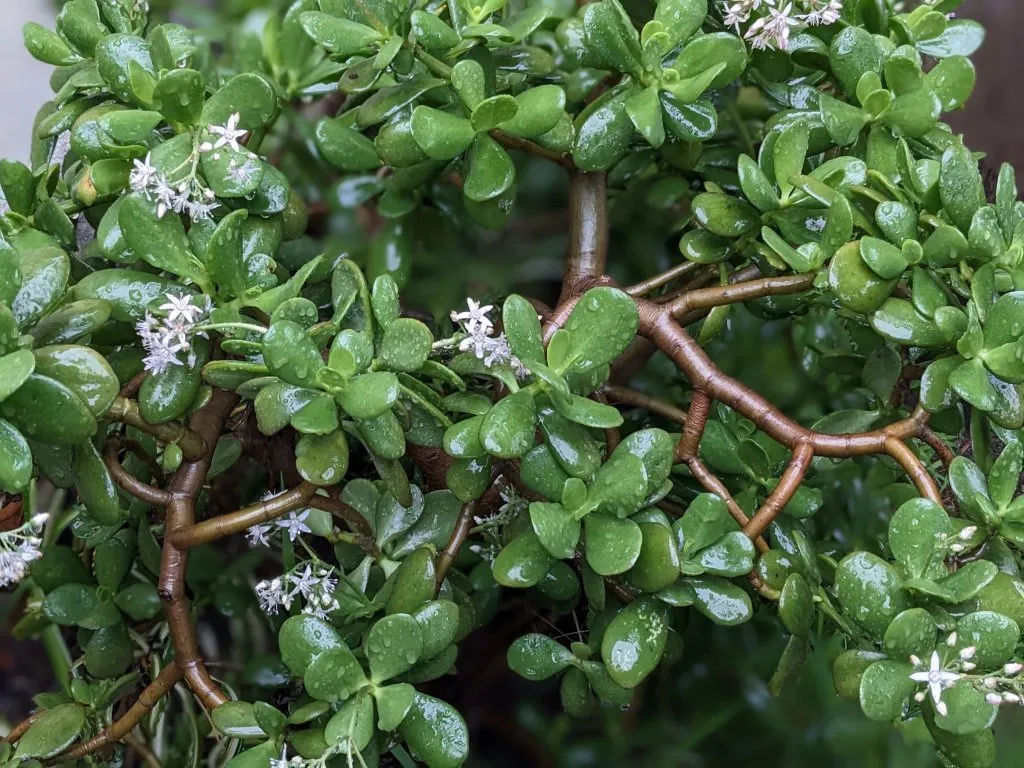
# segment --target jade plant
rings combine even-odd
[[[453,768],[475,758],[475,710],[459,706],[461,686],[489,683],[459,674],[484,648],[541,696],[576,719],[640,707],[643,689],[687,676],[689,639],[749,631],[780,643],[768,689],[783,692],[816,654],[827,653],[837,696],[858,702],[864,718],[914,731],[950,767],[995,766],[994,721],[1024,698],[1024,487],[1024,211],[1010,166],[991,173],[941,118],[969,100],[983,29],[954,15],[962,0],[594,0],[304,0],[148,7],[144,0],[68,0],[50,29],[31,22],[23,31],[29,53],[53,67],[52,96],[36,116],[27,162],[0,162],[0,585],[19,596],[14,636],[43,644],[54,682],[0,747],[0,765],[143,762],[259,768],[396,765]]]

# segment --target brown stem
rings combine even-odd
[[[172,660],[150,684],[144,689],[130,709],[121,717],[111,725],[92,738],[79,744],[60,756],[61,762],[81,759],[107,745],[121,740],[126,737],[153,708],[156,704],[181,679],[182,674],[177,664]]]
[[[752,539],[761,536],[782,509],[792,498],[802,483],[814,456],[813,448],[808,443],[802,443],[794,450],[791,460],[775,488],[761,506],[755,515],[743,528],[745,534]]]
[[[207,447],[206,453],[198,460],[184,462],[172,478],[168,490],[170,497],[166,514],[166,536],[163,548],[159,593],[165,605],[165,612],[176,656],[176,661],[192,691],[208,710],[228,701],[227,695],[213,680],[206,668],[199,651],[185,588],[188,551],[178,549],[170,540],[173,533],[194,523],[196,500],[206,480],[212,459],[213,449],[224,423],[239,399],[235,394],[217,389],[207,404],[192,416],[189,427],[200,435]]]
[[[356,533],[360,537],[359,545],[369,554],[375,558],[379,558],[381,553],[375,542],[374,532],[365,517],[355,508],[335,497],[327,497],[317,494],[309,498],[309,506],[331,513],[335,517],[346,523],[352,532]]]
[[[462,505],[458,519],[449,541],[439,554],[436,563],[436,580],[437,590],[441,587],[447,573],[462,547],[472,526],[476,502],[472,500]]]
[[[931,448],[942,463],[944,468],[948,471],[950,465],[955,457],[955,455],[948,445],[931,429],[926,425],[921,425],[917,436]]]
[[[178,529],[168,535],[167,540],[178,550],[187,550],[229,535],[240,533],[255,525],[276,519],[292,511],[307,505],[310,499],[316,492],[316,486],[304,482],[295,488],[263,501],[224,515]]]
[[[581,293],[581,288],[588,282],[604,274],[607,256],[608,240],[607,205],[607,177],[606,173],[582,172],[577,171],[571,175],[569,196],[570,218],[570,245],[559,304]]]
[[[206,451],[206,445],[199,435],[179,422],[173,422],[157,425],[150,424],[143,418],[135,401],[119,395],[104,415],[107,420],[126,424],[154,437],[165,444],[177,444],[186,460],[194,461],[202,457]]]
[[[728,511],[741,528],[745,528],[751,520],[740,507],[726,487],[704,464],[700,459],[695,457],[688,461],[687,465],[691,473],[706,490],[719,496],[725,503]],[[769,551],[769,546],[762,536],[754,540],[757,551],[762,554]]]
[[[688,378],[695,389],[704,390],[712,399],[720,401],[749,419],[772,438],[792,449],[803,443],[809,443],[816,455],[841,458],[885,452],[887,440],[891,438],[903,439],[917,434],[920,426],[927,418],[927,413],[918,408],[911,417],[870,432],[840,435],[817,433],[802,426],[782,413],[758,393],[720,371],[700,346],[662,307],[639,299],[640,333],[654,342]]]
[[[569,156],[547,149],[532,141],[510,134],[498,129],[494,129],[489,132],[491,137],[505,148],[516,150],[548,160],[557,164],[569,171],[575,171],[575,164]]]
[[[665,305],[672,316],[679,317],[691,311],[711,308],[745,301],[766,296],[797,293],[808,289],[813,285],[815,273],[760,278],[721,286],[715,286],[688,291],[670,303]]]
[[[657,414],[681,425],[685,423],[687,415],[686,411],[662,400],[629,388],[611,384],[605,384],[600,391],[605,394],[610,401],[637,407]]]
[[[137,374],[124,385],[119,392],[120,396],[131,399],[135,399],[140,391],[142,385],[149,373],[145,370]]]
[[[674,462],[688,462],[698,455],[699,444],[704,432],[710,411],[711,400],[703,390],[697,389],[692,394],[690,406],[680,439],[676,447],[674,458]]]
[[[160,489],[143,482],[129,472],[120,462],[119,455],[122,445],[121,441],[116,438],[112,438],[105,443],[103,451],[103,459],[112,478],[118,486],[131,495],[146,504],[159,507],[166,507],[170,502],[170,494],[166,491]]]
[[[942,506],[941,494],[935,480],[931,477],[923,463],[906,443],[895,437],[889,437],[885,443],[885,451],[901,465],[914,484],[921,495]]]
[[[2,741],[11,744],[16,744],[24,734],[31,726],[46,710],[41,709],[34,712],[13,728]]]
[[[702,265],[696,262],[683,261],[660,274],[637,283],[625,288],[625,292],[632,296],[643,296],[653,290],[699,269]]]

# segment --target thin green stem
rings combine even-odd
[[[731,101],[727,103],[726,110],[748,155],[754,159],[758,158],[755,145],[746,125],[741,116],[735,102]]]
[[[453,423],[450,418],[418,393],[404,384],[400,384],[400,388],[403,394],[426,411],[445,428],[452,426]]]

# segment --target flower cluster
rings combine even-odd
[[[162,218],[168,210],[178,214],[185,213],[194,221],[208,219],[219,205],[216,201],[214,192],[197,177],[196,172],[198,155],[194,152],[180,167],[171,171],[172,175],[187,164],[191,164],[191,169],[180,179],[172,181],[151,164],[151,156],[148,152],[144,160],[134,160],[134,166],[129,177],[129,185],[133,191],[143,193],[148,199],[157,201],[157,217]],[[244,138],[248,132],[238,128],[240,113],[233,113],[224,126],[210,125],[206,129],[215,139],[199,144],[198,153],[213,152],[227,147],[236,152],[243,151],[238,141]],[[229,165],[229,175],[238,180],[250,172],[248,163],[238,164],[233,160]]]
[[[188,294],[180,296],[165,294],[166,302],[158,307],[165,315],[157,318],[149,313],[136,326],[136,330],[147,353],[144,363],[145,371],[156,374],[164,373],[172,366],[187,365],[192,368],[197,363],[190,339],[195,335],[205,336],[204,332],[197,332],[196,327],[208,314],[213,306],[210,297],[205,297],[205,306],[198,306],[193,301],[193,296]],[[184,362],[178,357],[183,351],[188,353]]]
[[[918,671],[911,674],[910,679],[916,682],[925,684],[928,690],[919,692],[915,696],[915,701],[922,702],[930,694],[937,712],[944,716],[949,713],[946,704],[942,699],[942,693],[962,679],[977,667],[972,660],[976,656],[977,650],[973,645],[961,649],[949,662],[944,663],[939,651],[933,651],[927,666],[918,656],[911,656],[910,661]],[[956,646],[958,639],[957,634],[953,631],[946,640],[947,647],[952,648]]]
[[[38,536],[49,515],[39,514],[17,528],[0,534],[0,589],[16,584],[25,576],[31,563],[41,557],[40,547],[42,542]]]
[[[724,14],[723,20],[726,25],[738,27],[749,21],[755,12],[759,13],[744,35],[754,49],[776,48],[782,50],[788,49],[791,29],[802,25],[815,26],[832,24],[839,20],[842,9],[842,0],[796,0],[796,2],[783,0],[731,0],[723,4]]]
[[[459,350],[463,352],[471,351],[487,367],[509,364],[517,378],[525,378],[530,372],[519,358],[513,354],[504,333],[493,336],[494,326],[488,315],[494,305],[482,305],[468,297],[467,302],[468,310],[463,312],[451,312],[451,318],[453,322],[461,324],[467,336],[459,343]]]
[[[320,618],[326,618],[328,613],[339,608],[339,603],[333,594],[338,585],[337,579],[333,577],[334,569],[318,562],[314,565],[307,562],[280,577],[260,582],[254,587],[261,609],[269,615],[276,615],[279,609],[290,610],[296,598],[301,597],[305,602],[303,613]]]
[[[273,521],[252,526],[247,530],[246,535],[247,540],[251,546],[270,546],[269,537],[277,530],[283,531],[290,541],[295,541],[302,533],[312,533],[306,521],[310,513],[309,508],[298,510],[293,510],[286,515]],[[268,501],[280,494],[272,492],[263,495],[263,501]]]

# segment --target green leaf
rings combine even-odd
[[[449,160],[462,154],[473,142],[476,137],[476,132],[466,118],[421,105],[414,109],[412,117],[411,128],[413,138],[428,157],[439,160]]]
[[[640,46],[638,36],[628,17],[616,0],[603,0],[586,6],[583,15],[583,27],[590,52],[599,59],[607,67],[639,78],[642,72]]]
[[[1020,629],[1016,622],[1007,616],[991,611],[977,611],[959,619],[956,626],[957,642],[957,650],[973,646],[977,651],[970,660],[983,670],[996,669],[1012,659],[1020,636]]]
[[[892,517],[889,528],[889,545],[894,557],[904,568],[907,574],[913,578],[923,577],[930,578],[946,574],[943,562],[945,554],[944,539],[949,535],[951,527],[949,517],[939,504],[927,499],[918,498],[904,502]]]
[[[316,373],[325,367],[320,351],[304,329],[293,321],[283,320],[272,324],[262,338],[262,350],[264,361],[270,371],[287,382],[299,386],[311,386],[316,379]]]
[[[427,603],[418,609],[412,614],[422,629],[423,648],[419,658],[423,659],[433,659],[439,655],[456,640],[460,627],[460,611],[456,604],[448,600],[434,600]]]
[[[718,577],[688,577],[684,583],[693,591],[694,605],[698,611],[716,623],[725,626],[734,626],[749,620],[753,612],[750,597],[737,585]]]
[[[20,329],[27,329],[55,307],[67,288],[70,271],[70,261],[66,253],[51,240],[49,243],[22,253],[19,269],[21,276],[21,285],[10,305],[10,309]]]
[[[368,745],[374,734],[374,701],[372,696],[367,693],[361,693],[346,702],[326,724],[324,732],[324,737],[328,745],[338,745],[346,752],[361,751]]]
[[[919,52],[925,55],[940,59],[955,56],[970,56],[981,46],[986,31],[978,22],[968,19],[955,19],[950,22],[942,33],[933,37],[917,41],[916,46]]]
[[[122,101],[135,104],[144,104],[146,94],[140,91],[138,78],[133,82],[133,68],[143,75],[148,75],[155,85],[156,70],[154,66],[148,44],[139,36],[128,34],[112,34],[99,41],[95,48],[94,54],[99,74],[117,98]]]
[[[315,11],[301,13],[300,22],[304,30],[315,42],[340,58],[346,58],[369,48],[383,39],[381,34],[371,27],[346,19]]]
[[[267,736],[257,722],[253,704],[245,701],[229,701],[215,708],[211,714],[212,721],[215,727],[226,736],[233,738],[255,738]]]
[[[530,506],[530,517],[534,532],[547,551],[554,557],[560,559],[572,558],[580,538],[581,526],[580,522],[560,504],[539,502],[532,502]]]
[[[782,590],[779,602],[779,616],[788,631],[794,635],[808,635],[811,630],[815,616],[815,606],[812,594],[806,579],[800,574],[792,572],[787,579]]]
[[[625,110],[637,131],[651,146],[656,148],[661,147],[665,140],[665,132],[658,90],[653,86],[645,89],[633,91],[625,102]]]
[[[931,615],[924,608],[911,608],[897,615],[886,629],[883,641],[883,648],[889,656],[898,659],[909,658],[912,654],[925,659],[935,647],[937,627]]]
[[[612,680],[624,688],[631,689],[636,687],[656,668],[662,657],[668,636],[669,616],[667,607],[659,601],[648,598],[639,598],[623,608],[608,625],[601,642],[601,654]]]
[[[663,90],[659,95],[661,101],[665,126],[671,135],[682,142],[703,142],[714,136],[718,127],[718,118],[716,109],[708,100],[702,99],[689,103],[682,103],[671,93]]]
[[[38,374],[32,374],[17,391],[0,404],[0,413],[27,438],[50,444],[73,445],[91,437],[97,430],[97,422],[87,406],[74,391],[57,380]]]
[[[316,700],[333,703],[346,700],[367,684],[367,680],[363,670],[348,647],[343,644],[318,653],[314,656],[303,674],[305,688],[308,694]]]
[[[857,83],[865,72],[882,73],[882,54],[872,34],[862,27],[850,26],[845,28],[832,39],[829,51],[830,68],[846,94],[854,94],[857,90]]]
[[[808,149],[809,131],[806,121],[795,121],[785,128],[779,135],[774,145],[773,154],[774,173],[776,182],[783,198],[787,198],[793,189],[792,178],[802,173]]]
[[[945,330],[920,314],[908,300],[888,297],[879,308],[870,315],[871,327],[883,337],[895,342],[921,347],[936,347],[948,344],[950,340]]]
[[[498,401],[483,418],[480,427],[479,437],[481,444],[488,453],[499,458],[508,459],[521,457],[534,445],[535,439],[536,410],[534,398],[530,393],[524,391],[507,396]]]
[[[574,662],[574,655],[566,648],[546,635],[535,633],[520,636],[508,649],[507,660],[509,668],[527,680],[536,681],[546,680],[557,674]]]
[[[458,711],[443,701],[417,692],[409,711],[399,728],[399,733],[417,757],[431,768],[457,768],[465,762],[469,753],[469,738],[467,726]]]
[[[750,572],[753,568],[753,562],[755,555],[753,544],[749,537],[740,531],[734,531],[724,535],[713,544],[699,552],[695,561],[705,572],[714,575],[729,577],[741,576]]]
[[[282,660],[293,676],[303,677],[310,665],[319,654],[329,650],[347,648],[337,631],[324,621],[307,615],[289,617],[282,625],[278,635],[278,641]]]
[[[744,154],[739,157],[737,164],[737,170],[742,191],[749,201],[761,212],[778,209],[780,205],[779,197],[768,178],[757,163],[749,156]],[[681,241],[680,248],[684,255],[700,263],[706,263],[697,258],[692,258],[684,248]],[[684,238],[696,236],[702,230],[691,230]]]
[[[79,704],[70,703],[57,706],[42,713],[31,725],[18,741],[14,756],[15,760],[35,758],[44,760],[55,756],[73,744],[85,726],[86,718],[86,708]]]
[[[407,556],[392,577],[394,581],[394,588],[386,606],[387,614],[414,613],[433,598],[437,588],[433,553],[426,547],[420,547]]]
[[[521,535],[514,539],[500,551],[492,564],[492,573],[496,581],[503,586],[521,588],[534,586],[545,576],[554,560],[534,533],[530,532]]]
[[[836,572],[836,586],[838,599],[845,613],[876,637],[882,637],[889,623],[897,614],[910,607],[906,596],[901,588],[900,577],[894,568],[876,555],[866,552],[853,552],[840,562]]]
[[[306,434],[299,438],[295,446],[295,467],[304,480],[318,486],[334,486],[343,480],[348,469],[349,455],[347,439],[344,430],[338,430],[326,435]]]
[[[735,238],[752,232],[759,226],[760,218],[757,211],[747,203],[737,198],[719,193],[702,193],[692,200],[692,211],[701,226],[718,236]]]
[[[987,203],[981,175],[972,153],[965,146],[959,145],[946,149],[941,160],[939,183],[939,188],[942,204],[946,212],[950,215],[957,227],[965,233],[969,231],[974,214]]]
[[[396,613],[384,617],[375,623],[371,628],[364,645],[372,681],[378,683],[394,678],[412,667],[420,657],[423,649],[423,630],[415,618],[407,614]]]
[[[32,452],[27,442],[18,430],[7,421],[0,419],[0,489],[6,493],[16,494],[23,492],[27,488],[32,477],[33,463]]]
[[[570,365],[559,366],[558,370],[587,371],[610,362],[616,358],[635,337],[638,324],[638,315],[636,306],[632,299],[620,290],[608,287],[597,287],[589,290],[581,296],[564,326],[570,337],[569,357]]]
[[[585,551],[587,562],[596,573],[603,576],[611,576],[626,572],[633,567],[639,557],[643,541],[643,535],[639,526],[631,520],[618,518],[603,514],[593,513],[584,518],[585,534]]]
[[[680,538],[682,557],[687,560],[692,559],[702,550],[729,533],[737,530],[737,524],[731,517],[724,501],[717,495],[710,493],[701,493],[691,502],[686,512],[673,526]]]
[[[625,109],[625,102],[630,92],[625,89],[611,89],[597,98],[579,114],[575,121],[575,139],[572,156],[577,167],[584,171],[598,171],[610,169],[625,155],[635,129]]]
[[[677,543],[671,528],[659,522],[639,522],[643,538],[640,554],[628,576],[629,582],[638,588],[648,592],[656,592],[672,584],[678,579],[680,571],[680,561]]]
[[[562,86],[547,84],[528,89],[515,96],[518,107],[515,116],[502,122],[498,127],[506,133],[527,138],[538,137],[554,129],[565,114],[566,96]]]
[[[908,264],[907,258],[899,248],[884,241],[873,237],[864,237],[860,242],[860,253],[865,262],[872,271],[880,277],[886,280],[891,280],[899,278],[907,268]]]
[[[42,614],[51,621],[62,626],[74,626],[87,619],[99,606],[99,601],[95,588],[82,584],[71,583],[58,586],[48,594],[42,605]]]
[[[865,671],[860,684],[860,702],[863,712],[869,719],[885,722],[895,721],[901,716],[906,700],[917,690],[917,684],[909,678],[914,668],[908,663],[897,661],[884,660],[875,662]]]
[[[468,199],[477,202],[483,202],[498,197],[507,191],[515,181],[515,168],[509,155],[496,141],[484,133],[476,135],[467,157],[468,169],[466,173],[463,193]]]
[[[230,79],[205,101],[200,122],[207,125],[224,125],[233,114],[239,113],[238,127],[243,130],[254,131],[271,122],[277,114],[278,110],[277,96],[266,78],[252,72],[243,72]]]
[[[373,171],[381,165],[373,140],[351,127],[349,119],[340,118],[323,118],[317,124],[315,130],[315,139],[317,147],[324,159],[332,165],[344,171],[357,172]]]
[[[975,733],[991,726],[997,716],[997,708],[987,701],[985,692],[976,688],[968,681],[960,681],[942,693],[942,700],[946,707],[948,714],[937,714],[935,724],[940,728],[951,733],[962,735]]]
[[[205,283],[205,274],[193,255],[181,219],[173,213],[166,213],[162,218],[158,215],[156,205],[140,193],[133,193],[124,200],[119,212],[119,224],[128,247],[141,258],[159,270],[169,272],[178,277],[190,279],[201,284]]]
[[[406,682],[393,685],[375,688],[373,692],[377,704],[378,716],[378,728],[383,731],[392,731],[398,728],[403,721],[411,708],[416,694],[415,688]]]

